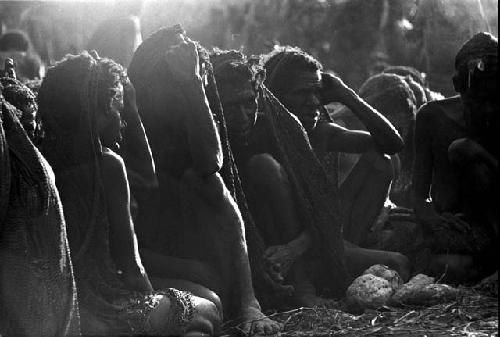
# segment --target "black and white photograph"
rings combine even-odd
[[[498,0],[0,0],[0,337],[498,337],[498,289],[500,113],[498,83]]]

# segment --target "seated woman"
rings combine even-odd
[[[50,69],[40,88],[39,97],[40,111],[45,133],[42,149],[53,167],[64,207],[78,293],[82,333],[86,335],[135,335],[152,334],[190,336],[214,335],[220,320],[218,310],[213,302],[175,289],[154,292],[148,277],[142,265],[130,213],[128,180],[123,160],[110,148],[117,148],[121,138],[122,119],[120,115],[125,106],[131,106],[129,83],[122,67],[113,61],[85,53],[77,55],[69,55]]]
[[[408,208],[412,207],[411,199],[412,195],[411,186],[411,180],[414,148],[413,143],[416,110],[418,106],[417,96],[423,98],[418,93],[418,86],[412,87],[406,78],[391,73],[383,73],[369,78],[360,88],[359,95],[392,123],[404,140],[404,147],[401,152],[391,155],[391,159],[393,171],[393,177],[389,193],[391,201],[397,205]],[[344,108],[334,113],[334,117],[337,122],[351,129],[366,130],[366,128],[362,123],[349,109]],[[347,154],[341,153],[340,165],[342,169],[341,176],[346,175],[360,158],[360,154]]]
[[[299,305],[312,306],[324,303],[324,299],[318,297],[314,284],[320,284],[331,289],[336,296],[342,296],[350,278],[344,265],[344,244],[340,230],[339,211],[335,206],[338,201],[338,195],[326,175],[298,121],[262,86],[263,76],[241,53],[230,51],[212,55],[218,87],[228,128],[229,137],[242,178],[244,189],[256,224],[268,248],[265,256],[269,264],[275,265],[295,288],[293,301]],[[397,260],[402,257],[398,254],[362,249],[346,244],[345,263],[352,274],[359,274],[372,264],[385,263],[395,268],[401,265]],[[261,96],[260,104],[261,112],[257,114],[257,100]],[[321,265],[320,269],[312,266]]]
[[[457,53],[455,59],[455,73],[452,79],[458,95],[442,100],[430,102],[422,107],[417,113],[415,131],[415,165],[413,173],[413,183],[416,216],[425,229],[426,243],[434,256],[428,266],[432,273],[439,275],[446,269],[448,281],[461,283],[476,281],[497,269],[493,255],[498,243],[498,208],[496,202],[498,194],[498,160],[500,151],[498,145],[499,116],[498,111],[498,84],[496,80],[498,63],[498,39],[487,33],[478,33],[466,42]]]
[[[232,158],[225,137],[225,130],[215,85],[207,52],[204,48],[187,37],[181,27],[162,28],[144,41],[135,53],[129,68],[129,75],[137,91],[137,102],[150,142],[159,183],[159,187],[153,199],[139,206],[138,222],[138,235],[145,264],[151,275],[158,277],[172,277],[172,272],[179,273],[183,270],[173,270],[164,260],[172,255],[178,260],[196,260],[198,267],[184,270],[187,279],[199,278],[201,284],[214,291],[221,297],[225,316],[242,324],[240,328],[249,335],[255,333],[268,335],[277,333],[280,325],[264,316],[254,293],[247,246],[245,222],[239,209],[230,176],[235,172],[231,164]]]
[[[423,240],[421,228],[417,223],[413,213],[412,192],[411,184],[414,161],[414,133],[416,109],[418,101],[415,91],[419,87],[412,87],[406,78],[391,73],[383,73],[369,78],[360,89],[360,96],[375,108],[391,122],[402,136],[405,144],[403,149],[400,153],[392,155],[391,159],[394,175],[386,202],[377,220],[373,225],[363,245],[370,248],[400,252],[409,257],[415,263],[421,255]],[[364,130],[363,124],[347,109],[342,109],[333,115],[336,120],[350,128]],[[346,155],[342,154],[340,167],[346,172],[359,160],[359,155],[351,154]]]
[[[80,336],[79,317],[74,278],[61,202],[55,184],[54,175],[50,166],[33,144],[37,107],[34,94],[26,87],[14,78],[0,78],[0,283],[0,335],[11,336]]]

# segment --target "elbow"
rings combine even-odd
[[[394,155],[400,153],[403,149],[404,145],[402,144],[400,145],[396,143],[385,147],[383,150],[383,153],[387,155]]]
[[[203,176],[207,176],[212,175],[218,172],[222,169],[223,163],[223,158],[222,153],[218,153],[208,158],[205,158],[205,160],[199,161],[195,163],[194,168],[198,175]]]
[[[384,153],[389,155],[393,155],[398,153],[402,151],[405,145],[403,140],[402,139],[399,135],[397,135],[390,144],[388,144],[384,150]]]
[[[398,140],[400,141],[396,141],[392,147],[390,155],[396,154],[402,151],[404,147],[404,144],[402,140]]]

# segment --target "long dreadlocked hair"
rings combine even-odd
[[[2,225],[4,221],[4,217],[7,211],[7,207],[9,198],[8,197],[10,193],[10,166],[8,158],[8,148],[5,134],[4,133],[3,125],[0,125],[0,232],[2,229]],[[5,101],[1,93],[2,89],[2,85],[0,83],[0,123],[3,124],[2,120]]]
[[[271,125],[271,131],[274,137],[274,146],[276,153],[273,154],[284,167],[291,181],[293,191],[297,201],[297,209],[305,225],[312,233],[324,254],[324,258],[329,271],[328,279],[337,287],[333,290],[338,296],[342,296],[351,279],[345,266],[342,230],[342,224],[340,220],[339,195],[337,185],[326,172],[324,167],[312,148],[307,134],[296,117],[291,114],[279,101],[280,97],[286,92],[287,85],[290,81],[289,72],[293,70],[318,71],[322,70],[322,65],[310,55],[297,48],[282,47],[269,54],[264,60],[264,67],[266,71],[266,78],[262,105],[264,113]]]
[[[229,142],[227,130],[213,67],[207,50],[195,41],[200,61],[204,65],[208,82],[205,87],[205,91],[213,117],[218,126],[224,161],[220,172],[226,186],[237,203],[245,225],[245,230],[254,285],[263,289],[268,285],[275,289],[280,287],[265,276],[262,258],[265,247],[262,239],[256,229],[247,205],[246,200],[241,184],[238,171]],[[169,80],[173,76],[169,71],[164,61],[166,50],[178,42],[174,39],[176,34],[185,34],[183,29],[179,25],[169,28],[162,28],[143,41],[136,51],[128,69],[129,76],[137,91],[138,106],[148,107],[151,103],[152,81],[158,78],[165,85],[169,85]],[[143,115],[144,109],[140,114],[146,125],[148,116]],[[156,120],[154,127],[161,127],[160,121]],[[151,137],[151,147],[155,146],[154,141]],[[155,163],[160,167],[161,163]],[[232,53],[231,57],[237,54]]]
[[[393,74],[379,74],[369,78],[361,87],[359,91],[360,96],[366,100],[394,124],[396,128],[406,141],[409,140],[411,129],[415,120],[416,104],[416,98],[412,90],[403,77]]]
[[[415,68],[407,66],[390,66],[385,68],[382,73],[395,74],[404,77],[406,81],[412,90],[415,96],[417,105],[417,109],[419,108],[429,100],[428,95],[426,91],[427,85],[425,78],[426,74],[420,72]]]
[[[210,56],[210,60],[213,66],[214,71],[214,75],[218,83],[218,86],[231,85],[235,83],[239,83],[250,80],[254,86],[254,90],[258,91],[265,78],[265,71],[259,61],[259,59],[252,58],[248,59],[242,52],[234,50],[222,50],[215,48]]]
[[[96,124],[97,113],[107,113],[118,83],[123,80],[124,72],[122,67],[110,59],[100,59],[84,51],[81,55],[68,55],[62,60],[50,68],[39,91],[39,112],[43,123],[46,136],[42,144],[46,156],[53,167],[57,176],[59,172],[63,172],[82,165],[89,164],[93,167],[91,181],[87,182],[93,187],[92,191],[88,191],[88,186],[80,186],[89,192],[84,198],[86,202],[92,201],[90,209],[94,212],[98,207],[98,199],[102,198],[102,190],[98,160],[102,151]],[[87,248],[84,244],[79,251],[74,251],[75,260],[82,256]],[[86,244],[91,239],[92,225],[88,229]],[[94,216],[90,218],[90,224],[95,222]]]
[[[245,222],[245,228],[249,252],[249,259],[251,264],[255,290],[262,305],[271,305],[282,298],[288,296],[290,288],[277,283],[265,275],[264,269],[270,267],[263,262],[262,257],[265,250],[265,244],[255,224],[249,209],[234,159],[231,152],[231,164],[234,168],[235,176],[235,191],[234,195]],[[217,49],[211,54],[210,59],[213,65],[215,79],[217,80],[218,92],[224,92],[225,87],[233,88],[239,84],[244,83],[250,80],[257,95],[262,97],[263,83],[265,76],[265,71],[261,65],[259,58],[252,58],[248,59],[244,54],[238,51],[232,50],[226,51]]]
[[[224,68],[227,62],[222,59],[241,59],[230,67],[236,66],[239,70],[239,76],[244,75],[251,75],[257,90],[258,82],[257,77],[258,71],[250,64],[243,66],[241,64],[245,59],[242,54],[233,51],[228,53],[219,53],[219,58],[210,69],[209,78],[209,85],[207,93],[211,110],[215,112],[216,120],[219,121],[220,127],[221,142],[223,146],[223,151],[224,161],[222,171],[222,176],[225,183],[236,202],[241,213],[245,226],[245,235],[246,237],[254,287],[257,294],[261,294],[274,291],[276,292],[285,291],[282,287],[266,276],[265,267],[263,260],[263,255],[266,248],[264,242],[257,229],[249,209],[240,178],[237,166],[230,145],[221,102],[217,88],[215,66]],[[210,60],[218,59],[213,54]]]
[[[52,175],[50,167],[28,136],[18,117],[24,113],[4,99],[0,85],[0,271],[2,282],[0,282],[0,316],[5,334],[79,335],[79,325],[78,308],[71,261],[61,203]],[[19,83],[5,80],[1,83],[7,83],[8,95],[15,95]],[[15,103],[18,96],[9,98]]]
[[[422,73],[415,68],[414,67],[406,66],[389,66],[385,68],[384,67],[383,73],[389,73],[399,75],[403,77],[409,76],[415,81],[419,84],[424,87],[428,86],[427,85],[425,78],[425,73]]]
[[[106,114],[116,92],[116,86],[124,77],[123,68],[112,60],[99,58],[84,51],[78,55],[69,55],[49,69],[40,89],[39,96],[39,111],[45,130],[45,137],[42,143],[42,151],[53,168],[63,204],[68,228],[68,236],[71,248],[79,299],[82,309],[86,314],[82,316],[82,329],[85,325],[83,320],[92,315],[108,321],[118,331],[128,331],[129,323],[118,314],[119,310],[113,303],[113,299],[127,297],[131,295],[117,278],[116,269],[111,259],[109,243],[109,227],[103,186],[100,170],[102,151],[96,124],[97,114]]]
[[[346,268],[344,258],[344,248],[342,232],[342,224],[340,220],[339,194],[337,187],[327,174],[324,167],[312,148],[306,132],[296,117],[290,113],[268,89],[264,88],[261,103],[263,114],[269,123],[269,132],[272,136],[272,142],[269,146],[271,154],[284,168],[289,178],[296,203],[297,213],[305,227],[309,230],[322,253],[326,269],[325,275],[330,285],[334,285],[335,289],[331,289],[336,296],[342,297],[351,280]]]
[[[35,137],[40,135],[40,126],[37,117],[38,106],[37,104],[36,95],[25,85],[20,81],[16,79],[8,77],[1,77],[0,82],[3,87],[3,95],[6,101],[13,105],[17,109],[16,113],[23,127],[33,141],[34,141]]]

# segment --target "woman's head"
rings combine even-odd
[[[286,47],[282,47],[276,49],[267,56],[265,60],[264,67],[267,75],[265,83],[270,90],[281,102],[287,109],[299,119],[304,127],[308,131],[314,129],[320,117],[320,112],[322,81],[322,66],[315,58],[298,48]]]
[[[33,140],[38,133],[39,127],[37,120],[38,107],[35,94],[25,85],[18,80],[7,77],[0,78],[0,83],[2,87],[2,93],[6,101],[13,105],[17,110],[19,119],[25,130],[31,139]]]
[[[473,99],[490,99],[497,96],[497,78],[498,50],[498,39],[489,33],[478,33],[466,42],[460,49],[455,58],[455,74],[453,80],[456,91],[463,96],[468,96]]]
[[[126,76],[122,67],[112,60],[98,57],[95,53],[91,54],[84,52],[78,55],[68,55],[62,60],[50,68],[40,88],[39,97],[40,113],[45,131],[48,136],[56,137],[62,139],[73,139],[77,137],[88,137],[94,144],[98,139],[105,146],[113,147],[120,139],[119,131],[121,123],[120,113],[123,105],[123,84],[126,80]]]
[[[213,65],[218,92],[220,97],[226,122],[228,133],[234,136],[247,136],[256,121],[257,113],[257,102],[259,95],[260,88],[265,77],[265,72],[257,63],[253,63],[246,58],[241,52],[235,51],[227,51],[215,50],[210,58]]]
[[[371,77],[362,85],[359,91],[360,96],[376,109],[390,121],[402,136],[406,143],[413,134],[412,130],[414,126],[417,100],[410,86],[403,77],[393,74],[383,73]]]
[[[162,28],[144,40],[135,52],[128,69],[128,74],[136,90],[138,106],[146,128],[162,130],[166,124],[171,126],[176,123],[179,128],[178,118],[182,118],[185,107],[185,98],[177,79],[167,63],[170,50],[181,43],[186,37],[184,30],[179,25],[169,28]],[[212,84],[206,81],[212,71],[208,53],[202,46],[195,42],[199,60],[199,67],[202,73],[206,91],[208,96],[208,89]]]

